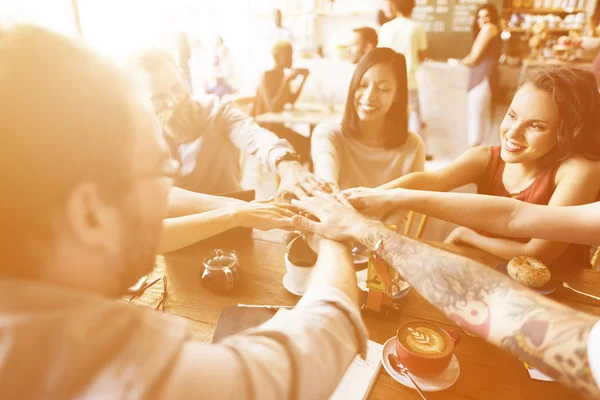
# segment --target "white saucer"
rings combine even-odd
[[[457,380],[460,374],[460,367],[456,355],[454,354],[448,368],[442,373],[440,375],[428,378],[421,378],[411,374],[411,376],[415,381],[422,391],[427,391],[432,392],[444,390],[452,386]],[[388,357],[389,354],[395,354],[395,343],[396,337],[392,337],[383,345],[381,359],[383,366],[389,375],[398,382],[410,388],[414,388],[414,386],[408,377],[398,373],[392,368],[389,362]]]
[[[294,289],[292,289],[292,287],[289,282],[289,277],[287,273],[283,278],[282,281],[284,288],[289,292],[297,296],[303,296],[304,292],[301,292]]]

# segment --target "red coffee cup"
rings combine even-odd
[[[405,367],[416,376],[425,377],[437,376],[446,370],[452,359],[456,347],[459,343],[461,338],[459,330],[447,330],[429,322],[421,321],[412,321],[402,325],[398,330],[396,336],[396,355]]]

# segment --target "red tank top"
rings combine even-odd
[[[540,172],[532,184],[514,198],[529,203],[547,206],[556,188],[555,181],[555,177],[560,164],[558,163],[548,167]],[[477,185],[478,189],[477,194],[491,195],[505,197],[511,197],[509,192],[506,189],[502,181],[502,176],[505,166],[505,162],[501,159],[500,152],[500,147],[492,147],[490,153],[491,157],[487,167],[482,177]],[[562,273],[575,272],[576,268],[583,268],[591,266],[590,257],[590,247],[582,245],[570,244],[561,256],[549,265],[553,272],[558,270]],[[509,239],[525,243],[532,239],[506,237],[483,231],[477,231],[483,235],[489,237]]]

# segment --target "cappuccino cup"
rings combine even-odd
[[[417,376],[426,378],[439,375],[446,370],[452,359],[456,347],[460,341],[461,337],[458,330],[447,330],[429,322],[421,321],[412,321],[402,325],[398,330],[396,336],[396,355],[405,367],[412,373]]]
[[[307,289],[309,278],[316,260],[316,255],[308,245],[302,236],[299,236],[290,241],[287,247],[289,249],[285,254],[285,262],[287,273],[287,281],[292,291],[303,294]]]
[[[286,252],[285,257],[285,263],[288,277],[288,281],[291,289],[295,292],[303,294],[306,290],[308,285],[310,275],[313,269],[311,265],[296,265],[289,261],[289,256]]]

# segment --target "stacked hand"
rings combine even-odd
[[[297,199],[302,197],[314,195],[316,192],[335,193],[338,198],[344,198],[336,184],[326,182],[318,178],[312,173],[303,168],[298,162],[292,161],[283,161],[278,166],[281,181],[276,196],[276,201],[284,203],[289,203],[293,198]]]
[[[374,188],[366,188],[360,187],[344,190],[343,194],[352,205],[360,212],[366,215],[380,219],[383,217],[395,208],[393,203],[394,191],[390,190]]]
[[[293,200],[292,204],[316,217],[319,221],[315,221],[310,219],[305,216],[293,216],[292,221],[293,227],[299,230],[311,232],[328,239],[343,242],[352,241],[360,237],[361,233],[366,225],[368,225],[372,222],[360,214],[353,208],[346,204],[334,195],[316,191],[313,197],[303,197],[298,200]]]
[[[270,199],[265,201],[257,201],[237,206],[232,207],[234,216],[238,218],[239,226],[247,227],[262,230],[267,230],[279,228],[284,229],[291,229],[292,219],[296,214],[297,209],[289,204],[281,203],[273,203]]]

